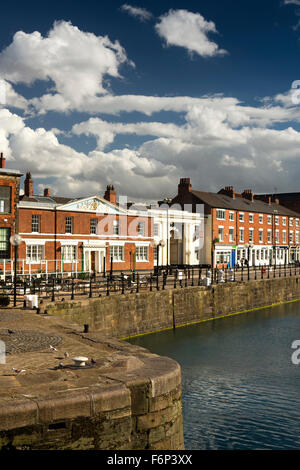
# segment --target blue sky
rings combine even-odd
[[[300,106],[291,87],[293,82],[300,79],[299,61],[300,47],[300,0],[193,1],[129,2],[74,2],[61,0],[41,9],[40,2],[16,2],[2,5],[0,39],[0,147],[7,157],[7,166],[33,172],[36,193],[49,186],[55,194],[77,196],[103,193],[107,184],[113,183],[119,193],[138,200],[155,200],[175,195],[179,177],[191,177],[194,189],[217,191],[226,185],[232,185],[239,191],[250,187],[256,192],[299,191],[300,164]]]

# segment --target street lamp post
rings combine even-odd
[[[16,234],[15,234],[10,237],[10,242],[14,247],[14,306],[16,306],[16,302],[17,284],[17,261],[18,251],[18,247],[22,242],[23,241],[20,235]]]

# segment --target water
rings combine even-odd
[[[130,342],[145,347],[153,352],[175,359],[182,367],[184,437],[186,449],[217,449],[221,450],[254,449],[300,449],[300,365],[292,365],[291,358],[293,351],[291,345],[294,340],[300,340],[300,303],[296,302],[186,327],[131,339]]]

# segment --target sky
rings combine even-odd
[[[6,167],[32,173],[35,193],[40,193],[48,186],[52,193],[60,196],[83,197],[96,194],[102,196],[108,184],[113,184],[118,193],[136,201],[153,201],[176,195],[180,177],[190,177],[193,189],[215,192],[228,185],[234,186],[237,192],[251,188],[255,193],[300,191],[300,0],[223,0],[139,2],[109,0],[78,2],[63,0],[44,3],[34,1],[4,2],[1,8],[0,51],[0,150],[6,155]]]

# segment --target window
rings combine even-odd
[[[193,238],[194,241],[200,238],[200,227],[199,225],[195,225],[194,227],[194,231]]]
[[[3,213],[11,213],[11,187],[9,186],[0,186],[0,212]]]
[[[249,214],[249,223],[253,223],[254,221],[253,214]]]
[[[256,250],[256,259],[259,260],[259,250]]]
[[[6,259],[10,258],[10,244],[9,240],[10,236],[10,229],[8,228],[0,228],[0,259]]]
[[[285,243],[286,243],[286,230],[283,230],[282,233],[282,242]]]
[[[259,229],[259,242],[262,243],[263,241],[263,229]]]
[[[136,261],[148,261],[148,246],[137,246],[136,249]]]
[[[234,228],[230,227],[229,230],[229,242],[234,242]]]
[[[253,242],[253,229],[250,229],[249,232],[249,242]]]
[[[289,225],[293,225],[293,219],[292,216],[289,220]]]
[[[114,220],[113,223],[113,234],[115,235],[119,235],[120,229],[120,225],[118,220]]]
[[[77,256],[76,255],[76,245],[63,245],[61,248],[62,255],[62,259],[65,261],[71,261],[76,260]]]
[[[113,261],[124,261],[124,247],[122,246],[111,246],[110,249],[110,254],[113,259]]]
[[[268,251],[266,248],[265,253],[265,260],[269,259],[268,258]]]
[[[241,229],[239,231],[239,238],[240,242],[244,242],[244,231],[245,230]]]
[[[225,220],[225,210],[217,209],[217,219]]]
[[[268,216],[267,218],[267,222],[270,226],[272,224],[272,220],[271,216]]]
[[[240,222],[244,222],[244,213],[239,213],[239,220]]]
[[[293,242],[293,231],[290,231],[289,237],[289,241],[292,242]]]
[[[275,216],[275,225],[279,225],[279,216]]]
[[[32,232],[40,233],[40,215],[33,214],[32,217]]]
[[[229,212],[229,219],[230,221],[234,221],[234,212]]]
[[[223,240],[223,231],[224,233],[223,227],[219,227],[218,230],[218,236],[219,242],[222,242]]]
[[[71,217],[67,216],[65,222],[65,233],[73,233],[73,217]]]
[[[267,239],[268,243],[271,243],[271,230],[269,229],[267,233]]]
[[[264,258],[264,251],[262,248],[261,253],[261,260],[265,259]]]
[[[295,233],[295,241],[298,245],[299,241],[299,233],[297,230]]]
[[[275,230],[275,243],[278,243],[279,241],[279,230]]]
[[[138,225],[138,235],[140,235],[144,236],[145,234],[145,222],[139,222]]]
[[[29,262],[39,262],[44,259],[44,246],[42,245],[27,245],[26,248],[26,257]]]
[[[263,215],[261,214],[259,214],[259,223],[262,224],[263,224]]]
[[[286,217],[282,217],[282,225],[284,225],[285,227],[286,223]]]
[[[159,224],[157,223],[154,224],[154,228],[153,231],[154,229],[153,235],[158,237],[159,235]]]
[[[95,218],[91,218],[90,221],[90,234],[97,234],[97,230],[98,220]]]
[[[299,219],[294,219],[296,220],[295,224],[296,222],[296,227],[300,226],[299,225]]]

